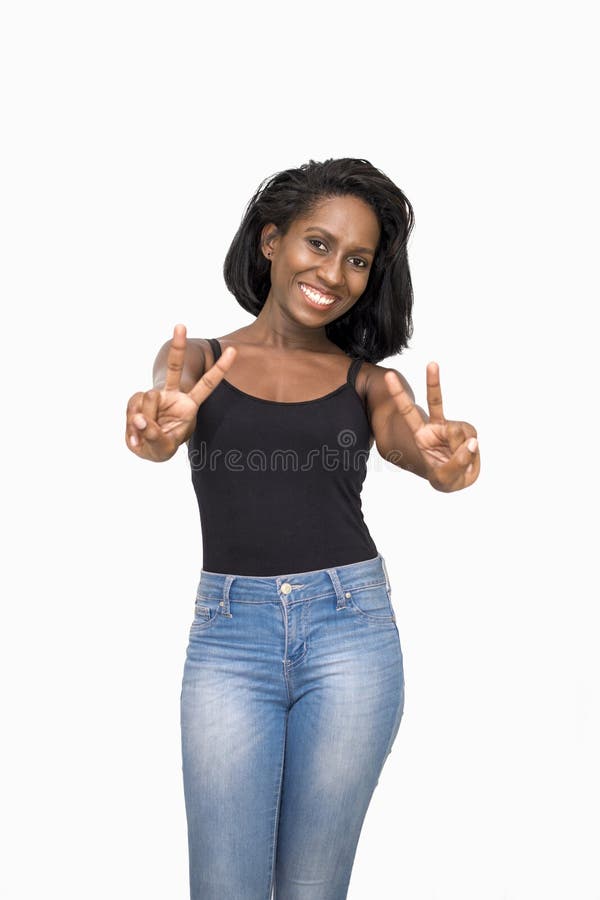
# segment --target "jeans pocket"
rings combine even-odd
[[[384,624],[395,623],[395,616],[391,598],[391,593],[385,580],[377,584],[350,589],[350,596],[347,600],[348,606],[361,616],[373,622],[378,622]]]
[[[191,632],[196,632],[204,630],[214,624],[220,616],[221,607],[220,600],[213,598],[206,598],[197,594],[194,609],[194,618],[191,627]]]

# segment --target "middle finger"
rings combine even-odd
[[[185,325],[180,324],[174,326],[174,331],[172,340],[168,351],[167,360],[166,376],[164,389],[168,391],[180,391],[180,382],[184,364],[186,345],[186,329]]]
[[[430,362],[427,366],[426,374],[427,390],[427,398],[430,421],[438,423],[445,421],[443,409],[441,387],[439,375],[439,365],[435,362]]]

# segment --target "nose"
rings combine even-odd
[[[317,271],[317,273],[324,287],[332,291],[343,283],[342,264],[341,259],[332,255],[327,259],[323,259]]]

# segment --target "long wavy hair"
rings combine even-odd
[[[356,303],[337,319],[325,325],[327,337],[349,355],[375,363],[402,352],[413,332],[412,317],[413,293],[407,251],[407,242],[414,225],[414,210],[403,192],[382,172],[365,159],[341,158],[317,162],[312,160],[298,167],[279,172],[263,180],[246,206],[241,223],[226,255],[223,270],[226,286],[245,310],[257,316],[265,303],[270,287],[270,263],[262,254],[260,246],[262,228],[272,222],[284,236],[295,218],[310,215],[323,200],[346,195],[358,197],[373,209],[378,219],[381,233],[366,288]]]

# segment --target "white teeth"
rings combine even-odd
[[[320,305],[326,306],[330,305],[335,302],[335,298],[329,299],[324,298],[321,294],[309,288],[309,287],[302,283],[299,285],[301,290],[314,302],[318,303]]]

